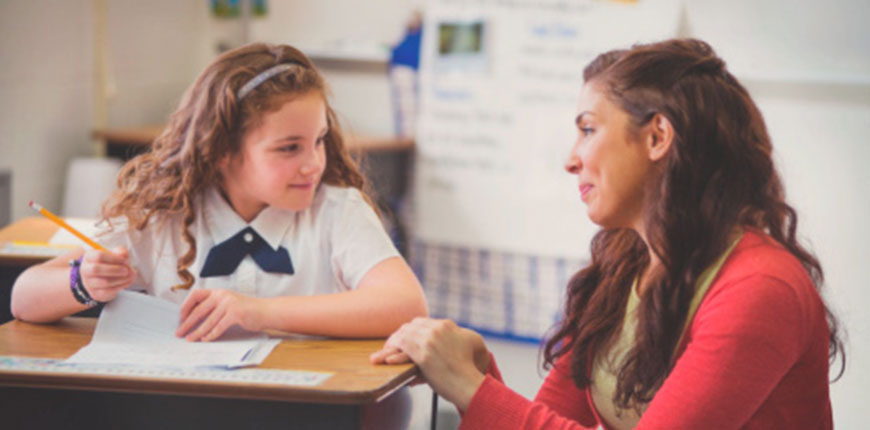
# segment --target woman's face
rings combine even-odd
[[[581,199],[586,203],[588,216],[595,223],[606,228],[642,228],[645,184],[652,178],[653,164],[643,140],[647,137],[641,131],[631,133],[628,114],[608,99],[593,83],[582,86],[577,117],[578,138],[571,151],[565,167],[568,172],[577,175]]]

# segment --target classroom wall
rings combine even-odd
[[[267,17],[252,19],[250,29],[250,39],[256,40],[291,44],[314,56],[313,60],[324,74],[332,90],[332,104],[346,130],[358,135],[389,136],[393,134],[393,121],[390,90],[386,76],[386,64],[373,62],[342,59],[358,54],[374,58],[380,56],[385,60],[391,46],[399,41],[403,34],[405,24],[414,8],[420,5],[420,0],[380,0],[376,3],[351,0],[325,0],[321,1],[295,0],[269,2],[269,13]]]
[[[52,209],[60,210],[67,165],[72,158],[94,156],[96,149],[90,136],[95,123],[95,8],[98,1],[30,0],[0,1],[0,109],[0,169],[7,168],[12,171],[12,219],[31,215],[26,202],[33,199]],[[173,108],[182,92],[208,58],[207,40],[209,36],[205,2],[162,0],[144,2],[132,0],[105,0],[108,104],[107,125],[122,126],[162,123]]]
[[[88,134],[90,125],[93,87],[91,67],[93,60],[91,31],[82,31],[92,26],[92,17],[88,8],[80,2],[44,1],[16,1],[0,3],[0,59],[3,65],[0,71],[0,166],[12,171],[12,218],[16,219],[26,214],[25,210],[28,199],[36,199],[46,205],[59,206],[63,180],[62,173],[70,157],[90,153]]]

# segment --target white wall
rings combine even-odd
[[[96,152],[90,135],[95,122],[94,115],[95,93],[94,4],[89,1],[41,0],[8,0],[0,3],[0,121],[0,168],[9,168],[13,172],[12,219],[30,215],[27,202],[33,199],[52,209],[60,210],[67,163],[72,157],[92,155]],[[133,0],[107,0],[106,4],[108,69],[109,82],[114,84],[114,96],[108,103],[108,126],[122,126],[163,123],[182,93],[208,58],[206,2],[162,0],[144,2]]]
[[[32,198],[50,207],[59,207],[63,181],[63,171],[70,157],[90,153],[88,134],[91,122],[92,92],[92,18],[88,3],[44,0],[30,1],[8,1],[0,4],[0,83],[0,167],[8,168],[13,172],[12,205],[12,218],[17,219],[24,215],[27,202]]]
[[[295,0],[269,2],[270,10],[268,16],[252,20],[250,30],[250,40],[290,44],[308,53],[314,52],[353,53],[379,53],[385,56],[391,45],[395,44],[403,34],[405,24],[417,2],[412,0],[380,0],[376,2],[349,0],[325,0],[319,1]],[[393,134],[393,120],[390,102],[390,90],[386,78],[386,66],[337,61],[320,61],[314,57],[315,62],[324,74],[333,92],[332,104],[339,114],[344,127],[354,134],[386,136]]]
[[[149,1],[123,0],[107,0],[107,35],[109,72],[116,89],[114,97],[109,100],[109,125],[114,127],[137,126],[145,124],[162,124],[176,107],[184,91],[216,53],[213,44],[214,32],[210,30],[214,21],[207,12],[207,2],[167,0]]]

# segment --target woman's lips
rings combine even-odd
[[[581,199],[585,201],[589,193],[593,187],[591,184],[580,184],[579,188],[581,195]]]

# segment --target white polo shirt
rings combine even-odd
[[[357,189],[320,185],[310,207],[299,212],[267,207],[249,223],[241,219],[216,189],[210,189],[196,201],[196,219],[189,229],[195,238],[197,248],[195,260],[188,270],[196,279],[193,288],[230,289],[249,296],[268,297],[335,293],[355,288],[366,273],[379,262],[399,255],[385,231],[379,218]],[[189,249],[181,238],[182,215],[176,215],[160,223],[154,222],[141,231],[128,231],[125,222],[114,222],[116,229],[99,234],[98,239],[105,247],[126,246],[130,251],[131,263],[140,275],[132,287],[179,304],[188,295],[186,290],[171,291],[171,287],[182,282],[176,271],[177,260]],[[249,226],[253,228],[274,250],[282,246],[288,250],[295,274],[265,273],[248,254],[231,275],[201,278],[199,274],[210,249]]]

